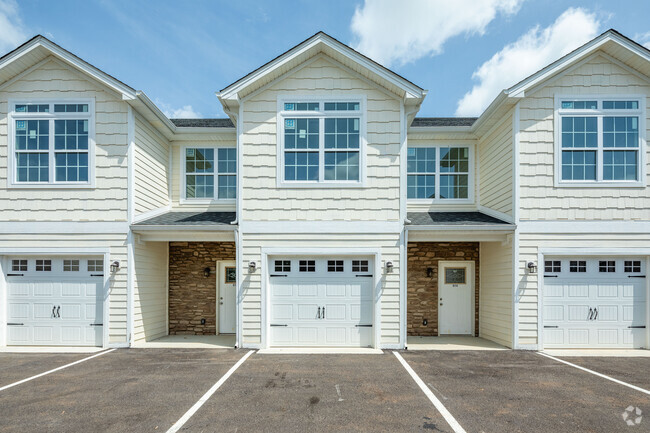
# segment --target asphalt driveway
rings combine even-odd
[[[650,395],[531,352],[495,351],[461,351],[399,352],[431,395],[431,400],[390,350],[380,355],[273,355],[253,353],[236,369],[227,374],[249,351],[202,349],[120,349],[0,391],[0,432],[31,432],[54,431],[77,432],[165,432],[179,420],[182,432],[427,431],[452,432],[453,426],[432,403],[437,399],[466,432],[615,432],[650,431]],[[87,354],[60,355],[34,354],[0,354],[0,387],[84,358]],[[650,386],[649,358],[584,358],[566,358],[566,360],[646,389]],[[643,412],[645,418],[632,428],[627,425],[621,415],[630,406]]]

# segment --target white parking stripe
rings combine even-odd
[[[117,349],[109,349],[111,350],[104,351],[82,359],[62,366],[45,372],[22,380],[0,388],[0,392],[21,384],[41,377],[61,370],[75,365],[97,357],[116,350]]]
[[[174,433],[179,431],[184,425],[200,408],[220,387],[244,362],[248,357],[254,353],[254,350],[251,350],[238,361],[234,366],[230,368],[226,374],[222,377],[188,410],[166,433]]]
[[[455,433],[466,433],[466,431],[462,428],[458,422],[451,414],[442,403],[425,384],[415,372],[401,356],[398,352],[393,352],[394,354],[402,365],[411,376],[420,388],[429,399],[451,427]]]
[[[541,355],[559,362],[600,377],[630,388],[643,393],[650,395],[650,391],[627,383],[603,374],[597,372],[580,366],[558,358],[552,356],[542,352],[537,353]]]

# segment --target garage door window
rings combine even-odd
[[[344,272],[344,264],[343,260],[329,260],[328,263],[328,272]]]
[[[87,266],[88,272],[102,272],[103,270],[103,261],[101,260],[88,260],[88,262]]]
[[[625,261],[624,271],[627,273],[637,273],[641,272],[641,262],[639,261]]]
[[[28,270],[28,261],[26,260],[12,260],[12,271],[17,272],[23,272]]]
[[[38,271],[52,271],[51,260],[42,260],[38,259],[40,260],[36,260],[36,265],[35,270]]]
[[[561,271],[561,261],[557,260],[548,260],[550,261],[545,261],[545,272],[554,273],[560,273]]]
[[[64,260],[63,263],[63,271],[66,272],[78,272],[79,270],[79,260]]]
[[[313,260],[300,260],[299,265],[299,271],[302,272],[315,272],[315,261]]]
[[[291,261],[289,260],[275,260],[275,272],[291,272]]]
[[[570,261],[570,272],[574,273],[578,272],[581,273],[585,273],[586,271],[586,261]]]
[[[616,272],[616,270],[615,261],[599,261],[599,272],[604,273],[611,273]]]
[[[367,260],[353,260],[352,263],[352,271],[355,272],[368,272],[369,268]]]

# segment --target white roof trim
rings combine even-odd
[[[549,78],[575,61],[595,51],[607,42],[611,41],[615,42],[624,47],[648,61],[650,61],[650,55],[644,50],[620,35],[610,30],[596,38],[544,68],[529,77],[523,81],[508,89],[504,92],[510,97],[523,97],[526,90]]]
[[[28,43],[20,47],[0,61],[0,69],[26,54],[39,47],[43,47],[57,57],[121,94],[124,100],[135,99],[136,95],[135,90],[117,80],[50,41],[42,36],[38,36]]]
[[[396,86],[403,89],[406,93],[406,98],[421,98],[426,94],[424,90],[369,60],[349,47],[337,41],[323,33],[319,33],[300,44],[251,74],[237,81],[217,94],[220,99],[233,99],[243,89],[262,76],[274,71],[290,60],[306,52],[320,44],[323,44],[347,57],[352,59],[372,72]]]

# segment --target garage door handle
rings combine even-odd
[[[544,275],[544,278],[556,278],[559,276],[557,275]]]
[[[24,274],[20,273],[8,273],[7,276],[24,276]]]
[[[103,274],[90,274],[91,277],[102,277],[105,275]]]
[[[589,313],[588,320],[592,320],[593,314],[593,309],[591,308],[589,308]]]
[[[559,328],[559,326],[546,326],[545,324],[544,328]]]
[[[7,323],[8,326],[24,326],[24,323]]]
[[[647,276],[643,275],[629,275],[628,278],[644,278]],[[7,274],[10,275],[12,274]]]
[[[372,277],[372,275],[368,274],[369,275],[362,274],[364,275],[356,275],[356,277]]]
[[[597,308],[594,308],[595,315],[593,319],[594,320],[596,320],[598,316],[598,312]]]
[[[53,306],[52,315],[53,319],[54,318],[58,317],[56,315],[56,306]]]
[[[355,327],[371,327],[374,325],[370,324],[359,324],[355,325]]]
[[[91,323],[90,326],[103,326],[103,323],[97,324]]]
[[[287,277],[287,275],[279,274],[271,274],[270,277]]]
[[[286,327],[289,325],[285,324],[270,324],[271,327]]]
[[[628,326],[628,329],[645,329],[646,327],[645,325],[642,325],[638,326]]]
[[[57,309],[57,318],[58,318],[62,317],[60,315],[60,306],[58,306]]]

